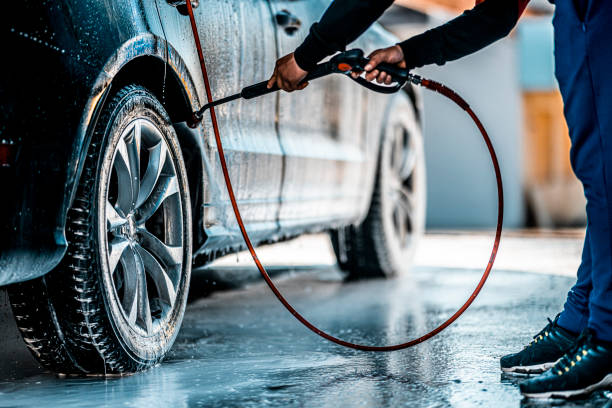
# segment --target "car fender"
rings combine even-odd
[[[117,81],[126,67],[134,61],[144,57],[156,59],[168,70],[167,74],[176,76],[181,85],[182,90],[187,105],[185,109],[191,111],[200,107],[200,100],[191,76],[184,62],[177,53],[164,39],[149,33],[141,33],[122,43],[103,65],[94,81],[90,84],[86,84],[90,90],[89,95],[80,110],[81,116],[78,127],[72,138],[72,146],[62,146],[69,149],[65,172],[64,191],[59,200],[48,203],[50,217],[40,219],[26,235],[36,239],[21,238],[12,241],[8,240],[2,244],[0,260],[0,286],[37,278],[49,272],[59,264],[67,249],[67,243],[65,230],[67,213],[72,204],[87,152],[101,109],[108,97],[118,85]],[[31,208],[43,199],[39,197],[31,197],[26,194],[17,210],[18,214],[13,215],[7,230],[16,231],[22,227],[20,221],[21,209]],[[54,155],[51,150],[48,155]]]

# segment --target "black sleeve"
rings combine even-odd
[[[348,44],[357,38],[372,25],[393,2],[393,0],[335,0],[327,9],[319,22],[312,25],[309,34],[301,45],[295,51],[294,55],[297,63],[302,69],[309,71],[322,59],[339,51],[343,51]]]
[[[407,65],[409,69],[434,63],[442,66],[445,62],[458,59],[481,49],[501,38],[507,36],[515,25],[523,8],[527,1],[507,0],[486,0],[458,17],[441,26],[434,28],[400,43]]]

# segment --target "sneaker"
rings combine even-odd
[[[558,314],[554,321],[549,320],[549,324],[537,334],[529,344],[521,351],[517,353],[504,356],[500,359],[501,370],[507,373],[530,374],[537,374],[542,373],[551,368],[575,343],[577,336],[558,326],[557,323],[559,316]]]
[[[597,390],[608,389],[612,387],[612,343],[599,341],[593,337],[593,333],[586,329],[575,344],[550,370],[535,378],[524,382],[520,384],[521,393],[528,398],[566,398],[585,396]]]

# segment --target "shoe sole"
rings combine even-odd
[[[562,391],[554,391],[542,393],[522,393],[522,395],[528,398],[539,399],[568,399],[573,397],[584,396],[590,394],[595,391],[601,390],[608,389],[612,388],[612,374],[608,374],[602,380],[595,384],[589,386],[583,389],[576,390]]]
[[[557,361],[534,365],[528,366],[501,367],[501,370],[506,373],[515,374],[540,374],[550,369],[556,364],[558,360]]]

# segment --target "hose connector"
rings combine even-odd
[[[200,110],[193,112],[191,118],[186,121],[188,127],[194,129],[199,125],[203,118],[203,112]]]
[[[408,73],[407,76],[407,80],[413,84],[417,85],[421,85],[422,83],[422,77],[418,75],[410,73]]]

